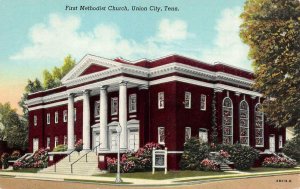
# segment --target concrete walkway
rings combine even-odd
[[[124,182],[131,183],[137,186],[151,186],[172,185],[176,185],[187,184],[190,180],[194,181],[209,180],[214,180],[240,178],[267,176],[273,175],[295,173],[299,173],[300,167],[297,167],[299,170],[287,170],[283,171],[263,172],[258,172],[254,173],[250,172],[232,171],[227,171],[234,173],[232,174],[221,175],[205,176],[185,177],[179,178],[159,180],[146,179],[128,178],[122,178]],[[17,178],[27,179],[42,180],[63,181],[68,180],[77,181],[75,180],[82,181],[89,181],[110,182],[114,183],[115,179],[114,177],[109,177],[93,176],[71,175],[52,174],[36,173],[28,173],[12,172],[0,171],[0,176],[11,176]]]

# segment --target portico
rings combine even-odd
[[[68,151],[73,151],[75,143],[74,138],[74,104],[75,98],[82,100],[83,107],[82,116],[82,130],[83,150],[88,151],[92,149],[95,146],[96,142],[100,144],[99,149],[100,152],[109,152],[113,151],[113,140],[115,128],[116,124],[120,124],[122,128],[122,131],[120,136],[121,146],[120,145],[122,151],[128,150],[129,135],[127,133],[130,129],[127,128],[128,123],[127,114],[128,107],[127,98],[128,98],[127,89],[140,86],[145,86],[146,82],[135,82],[128,80],[120,80],[117,82],[108,83],[107,81],[99,83],[99,87],[95,87],[95,85],[92,85],[83,89],[81,88],[70,90],[68,98],[68,142]],[[118,90],[118,107],[117,111],[118,117],[118,121],[108,124],[108,119],[109,115],[108,110],[108,102],[109,104],[108,95],[109,92],[114,92]],[[91,128],[91,111],[90,98],[98,95],[100,104],[99,109],[99,123],[93,125],[93,128]],[[90,137],[100,137],[97,139]],[[94,143],[91,146],[91,141]]]

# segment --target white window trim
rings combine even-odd
[[[233,144],[233,103],[230,97],[229,98],[228,96],[224,98],[222,104],[222,136],[223,134],[222,138],[222,142],[224,145],[224,126],[225,128],[224,119],[224,107],[227,108],[229,107],[224,106],[224,103],[226,99],[229,99],[231,103],[231,108],[230,106],[231,112],[231,126],[230,124],[231,130],[231,135],[225,135],[231,137],[231,143],[229,144]],[[229,127],[227,124],[226,127]]]
[[[261,127],[262,131],[262,137],[256,137],[254,134],[255,139],[255,143],[256,143],[256,138],[262,138],[262,145],[257,145],[255,144],[255,147],[264,147],[264,114],[263,112],[259,112],[262,114],[262,129]],[[254,130],[256,133],[256,115],[257,111],[256,110],[258,105],[259,107],[260,103],[257,103],[255,106],[254,110],[255,114],[254,113],[255,118],[254,125],[255,126]]]
[[[49,137],[47,137],[46,140],[46,148],[48,148],[49,150],[51,142],[51,138]]]
[[[191,137],[191,127],[185,127],[185,132],[184,131],[185,136],[184,134],[185,139],[185,143],[187,141],[186,136],[185,138],[186,134],[188,134],[188,139],[192,138]],[[188,133],[186,133],[187,132],[188,130]]]
[[[55,114],[55,123],[58,123],[58,111],[56,111]]]
[[[165,136],[166,132],[165,134],[165,127],[158,127],[158,131],[157,129],[158,133],[158,143],[164,145],[165,145],[165,140],[166,137]],[[160,128],[161,129],[163,129],[164,131],[164,136],[165,138],[164,138],[164,142],[161,142]]]
[[[55,136],[54,143],[54,147],[58,147],[56,146],[59,145],[59,140],[58,136]]]
[[[67,145],[67,137],[68,136],[64,135],[64,139],[63,144],[66,145]]]
[[[34,115],[34,126],[37,126],[37,115]]]
[[[50,118],[51,120],[50,113],[47,113],[47,125],[48,125],[51,123]]]
[[[112,97],[111,100],[111,115],[118,115],[118,105],[119,107],[118,101],[118,97]],[[118,102],[116,103],[116,107],[114,107],[113,103],[114,105],[114,101]],[[114,110],[113,112],[114,108],[116,108],[116,109],[115,113]]]
[[[280,149],[283,148],[283,136],[281,135],[279,135],[278,140],[279,144],[278,145]]]
[[[130,94],[129,97],[129,113],[133,113],[137,112],[137,95],[135,94]],[[132,98],[135,98],[135,103],[132,103]],[[132,104],[134,108],[132,110]]]
[[[200,133],[206,133],[207,134],[207,141],[202,141],[206,143],[207,143],[209,139],[208,138],[209,137],[208,134],[208,129],[204,128],[199,128],[198,133],[198,137],[200,141]]]
[[[67,122],[67,114],[68,116],[67,110],[64,110],[63,113],[63,122]]]
[[[200,110],[205,111],[206,111],[207,107],[206,108],[207,103],[206,102],[207,96],[203,94],[201,94],[200,99]],[[204,103],[204,108],[202,108],[202,98],[203,96],[205,100],[204,99],[203,105]]]
[[[192,99],[191,92],[187,92],[186,90],[184,97],[184,103],[185,109],[191,109],[191,101]],[[186,99],[188,96],[188,103],[186,103]]]
[[[159,92],[158,95],[158,109],[164,109],[165,103],[164,92]],[[162,100],[161,98],[162,96]],[[164,103],[161,103],[162,102]]]
[[[77,110],[78,109],[74,108],[74,121],[76,121],[77,115]],[[74,124],[74,126],[75,126],[75,125]]]
[[[246,100],[242,100],[240,103],[239,109],[239,113],[241,116],[241,106],[243,102],[245,102],[247,106],[247,118],[243,118],[243,119],[247,119],[247,127],[243,127],[247,129],[247,136],[245,136],[249,139],[247,140],[248,142],[247,144],[243,144],[241,145],[245,145],[249,146],[250,139],[249,134],[250,130],[249,129],[249,106]],[[239,118],[239,128],[240,140],[242,136],[241,135],[241,124],[240,126],[241,122],[241,118],[242,119],[240,115]]]

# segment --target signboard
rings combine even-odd
[[[165,174],[167,174],[167,148],[166,148],[163,150],[157,150],[154,148],[153,147],[152,156],[152,174],[154,174],[155,170],[155,168],[164,168],[165,170]]]

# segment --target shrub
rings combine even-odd
[[[293,159],[295,159],[299,164],[300,162],[300,137],[298,136],[295,137],[291,140],[287,142],[284,146],[283,151],[286,155]]]
[[[218,163],[212,160],[210,160],[206,158],[207,159],[202,160],[200,164],[201,169],[200,167],[200,169],[206,171],[220,171],[220,169]]]
[[[57,145],[53,150],[53,152],[62,152],[67,150],[67,145],[59,144],[61,145]]]
[[[21,156],[21,155],[20,151],[16,150],[15,151],[14,150],[10,156],[10,160],[16,160],[20,158]]]
[[[283,157],[277,157],[273,156],[271,157],[266,157],[263,162],[262,165],[262,166],[266,167],[281,168],[291,168],[296,167],[297,163],[297,162],[293,160],[289,160]]]
[[[162,149],[162,146],[156,143],[150,142],[152,143],[148,143],[143,147],[139,148],[136,152],[132,152],[130,151],[125,154],[123,154],[121,158],[120,163],[121,172],[128,173],[126,172],[143,171],[148,170],[152,168],[152,152],[153,148],[160,149]],[[109,172],[116,172],[117,170],[117,160],[118,159],[114,158],[107,157],[107,163]]]
[[[220,145],[218,146],[219,150],[220,148],[226,151],[230,154],[229,160],[233,162],[235,166],[236,169],[241,170],[245,170],[250,169],[256,159],[258,159],[259,155],[259,151],[249,146],[245,146],[240,144],[235,144],[233,145]]]
[[[79,152],[83,149],[83,142],[81,138],[80,140],[78,140],[75,144],[75,150]]]
[[[32,157],[27,159],[26,158],[19,161],[16,161],[13,165],[13,169],[15,170],[23,168],[46,168],[48,165],[48,150],[43,148],[42,148],[34,152],[34,153]]]
[[[6,169],[9,167],[8,159],[9,161],[9,154],[8,153],[3,153],[1,156],[1,160],[2,166],[5,170]]]
[[[184,146],[184,152],[182,156],[181,157],[180,165],[181,169],[188,170],[196,170],[200,169],[200,162],[209,156],[210,148],[207,144],[208,143],[201,143],[198,138],[196,138],[192,137],[191,139],[187,140]]]

